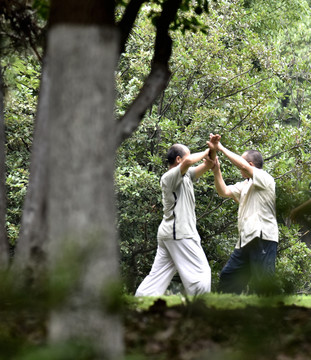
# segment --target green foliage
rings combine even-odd
[[[146,213],[145,204],[154,197],[154,188],[162,174],[166,171],[165,156],[167,150],[174,142],[185,143],[193,153],[203,149],[210,132],[222,134],[222,143],[233,151],[242,154],[247,148],[254,148],[262,152],[265,160],[265,168],[277,181],[277,216],[281,229],[286,224],[291,210],[310,197],[310,116],[308,68],[308,57],[299,57],[303,51],[298,44],[303,37],[303,30],[297,35],[296,28],[287,27],[287,35],[292,41],[287,47],[285,39],[286,33],[277,24],[286,16],[290,17],[290,24],[297,24],[304,29],[308,21],[304,16],[305,12],[295,13],[298,8],[305,8],[305,4],[284,2],[285,6],[274,13],[270,23],[266,24],[269,8],[264,2],[248,4],[245,8],[243,1],[219,1],[209,4],[209,14],[202,13],[198,18],[208,32],[185,32],[181,29],[172,33],[175,48],[170,62],[172,74],[168,87],[144,118],[139,128],[119,149],[117,163],[117,174],[127,174],[129,165],[131,169],[126,189],[116,180],[119,201],[121,246],[122,254],[122,268],[124,273],[138,280],[129,283],[127,288],[133,292],[138,283],[149,271],[156,246],[156,233],[161,217],[160,193],[157,202],[157,216],[149,219],[147,236],[142,223]],[[212,175],[207,174],[195,185],[198,228],[206,254],[212,268],[212,290],[216,289],[220,270],[237,242],[237,206],[232,201],[219,198],[215,193]],[[127,47],[127,54],[122,57],[117,75],[118,96],[116,112],[120,117],[137,94],[150,69],[150,61],[152,57],[153,29],[150,19],[142,15],[136,24]],[[306,251],[297,231],[289,229],[290,234],[280,237],[280,248],[289,245],[288,252],[278,251],[278,279],[286,274],[287,263],[295,270],[299,262],[304,261],[301,266],[309,269],[307,257],[297,258],[290,255],[297,246]],[[289,284],[279,280],[280,289],[285,292],[295,292],[304,291],[306,284],[296,279],[302,274],[294,270]],[[240,173],[222,156],[221,161],[224,179],[229,184],[240,181]],[[182,16],[191,20],[194,13],[190,10]],[[271,37],[267,38],[261,26],[269,30]],[[134,170],[142,179],[140,183],[133,174]],[[137,202],[137,188],[143,201]],[[288,103],[285,108],[284,101],[288,93]],[[135,202],[135,213],[129,206]],[[304,45],[307,54],[307,36]],[[272,5],[278,7],[277,1]]]
[[[256,148],[264,154],[265,169],[275,177],[277,184],[277,211],[281,234],[280,250],[278,256],[278,280],[283,292],[306,291],[309,265],[306,256],[292,256],[293,253],[307,254],[308,249],[300,241],[300,235],[294,227],[284,235],[290,212],[293,208],[310,198],[310,152],[311,148],[309,66],[310,22],[306,2],[273,0],[268,3],[261,1],[222,1],[213,2],[199,1],[196,9],[186,0],[171,31],[174,43],[173,54],[170,62],[172,74],[169,85],[157,102],[149,110],[136,132],[119,149],[117,158],[116,181],[119,220],[118,225],[121,241],[121,267],[127,290],[132,292],[149,270],[155,254],[157,229],[162,217],[161,194],[159,184],[160,177],[167,169],[165,160],[167,148],[175,142],[186,143],[193,152],[203,149],[210,132],[219,132],[222,136],[222,142],[235,152],[241,153],[248,148]],[[7,227],[10,243],[14,245],[18,236],[22,207],[27,186],[33,127],[39,84],[40,64],[30,55],[11,55],[1,60],[5,84],[5,107],[7,162],[7,192],[8,204]],[[237,235],[236,223],[237,205],[231,201],[222,199],[215,193],[212,174],[207,174],[195,185],[198,227],[204,249],[211,265],[213,278],[212,289],[216,290],[219,273],[236,243]],[[160,3],[155,1],[155,7],[145,6],[133,29],[125,52],[121,57],[116,75],[116,87],[117,91],[116,116],[121,117],[139,92],[150,69],[153,43],[155,38],[153,16],[158,14]],[[240,180],[240,173],[222,156],[221,161],[225,181],[230,184]],[[40,18],[47,19],[48,2],[39,0],[33,4]],[[288,278],[287,283],[280,279],[284,275]]]
[[[5,91],[5,109],[4,113],[5,119],[6,145],[6,157],[7,175],[6,179],[7,195],[7,230],[10,243],[14,245],[18,236],[23,203],[26,192],[29,174],[29,163],[32,140],[34,118],[36,111],[37,98],[39,90],[40,66],[36,60],[30,56],[26,57],[22,56],[13,55],[2,59],[1,64],[3,71]]]
[[[278,32],[284,29],[292,27],[299,23],[304,16],[310,14],[310,8],[307,0],[269,0],[268,2],[263,0],[244,0],[244,6],[249,12],[250,16],[253,20],[252,24],[253,28],[264,36],[270,36],[275,37]]]
[[[281,243],[278,250],[279,254],[276,269],[276,275],[278,283],[278,287],[283,290],[284,293],[310,293],[311,254],[311,250],[304,242],[300,241],[300,235],[297,226],[289,228],[285,226],[280,226],[280,235]]]
[[[50,1],[46,0],[34,0],[33,3],[33,9],[35,9],[38,16],[42,19],[46,21],[48,20],[49,11],[50,7]]]
[[[148,269],[155,253],[156,244],[154,240],[159,222],[161,221],[162,212],[161,199],[161,193],[159,183],[159,179],[155,174],[144,169],[138,165],[132,166],[130,160],[126,167],[118,168],[115,176],[117,193],[119,218],[118,225],[121,243],[120,247],[121,253],[121,267],[127,289],[132,289],[136,287]],[[142,242],[145,246],[142,252]]]

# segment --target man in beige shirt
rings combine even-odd
[[[251,279],[255,292],[260,293],[266,293],[274,290],[274,281],[275,263],[278,239],[278,227],[276,219],[275,200],[275,183],[273,178],[266,172],[262,169],[263,165],[263,159],[261,153],[254,150],[245,151],[242,156],[237,155],[226,148],[220,143],[220,136],[211,134],[210,139],[208,143],[210,148],[223,153],[241,172],[241,174],[245,180],[232,185],[227,186],[223,180],[218,159],[217,158],[213,170],[216,189],[219,195],[223,197],[229,197],[239,203],[238,220],[239,239],[234,250],[225,266],[222,270],[220,276],[219,291],[226,293],[234,293],[241,294],[246,288]]]

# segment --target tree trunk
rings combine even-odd
[[[53,313],[50,325],[50,336],[53,341],[61,341],[77,338],[87,338],[94,344],[102,358],[112,359],[122,355],[122,334],[120,322],[117,315],[110,313],[106,305],[110,303],[110,290],[118,281],[118,251],[115,224],[114,177],[116,142],[115,122],[113,117],[114,103],[114,73],[117,61],[118,37],[115,28],[86,25],[68,25],[56,24],[49,30],[47,56],[51,78],[49,113],[49,152],[47,165],[49,170],[49,183],[47,195],[47,216],[50,264],[52,273],[55,277],[55,283],[59,284],[69,274],[72,284],[68,300],[61,310]]]
[[[0,65],[0,269],[6,269],[8,264],[9,254],[9,247],[7,239],[6,226],[6,197],[5,174],[5,146],[4,123],[4,98],[3,93],[2,70]]]
[[[48,68],[45,60],[43,65],[39,99],[36,120],[32,152],[29,183],[24,205],[19,238],[15,251],[13,268],[18,271],[18,276],[22,285],[26,280],[26,285],[36,287],[46,272],[46,264],[47,256],[46,252],[47,240],[47,229],[46,208],[48,180],[47,156],[48,154],[48,121],[49,81]]]
[[[111,311],[114,304],[115,285],[119,282],[117,234],[115,228],[116,218],[114,192],[114,158],[126,120],[131,123],[126,126],[126,137],[137,126],[146,109],[165,87],[169,76],[168,61],[171,50],[171,40],[168,34],[169,25],[176,15],[180,0],[166,1],[161,18],[156,44],[152,71],[139,99],[130,112],[131,116],[118,123],[114,118],[115,89],[114,76],[120,45],[119,35],[114,24],[114,1],[90,0],[86,2],[82,0],[52,0],[51,4],[46,61],[40,95],[39,111],[33,149],[31,174],[28,193],[25,205],[20,239],[16,259],[32,275],[36,274],[36,260],[40,265],[37,272],[41,273],[45,258],[47,255],[53,293],[63,300],[50,316],[49,334],[51,341],[85,340],[97,349],[98,359],[117,359],[123,355],[122,327],[119,316]]]

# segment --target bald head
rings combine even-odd
[[[175,163],[177,156],[180,156],[181,158],[187,154],[187,153],[191,153],[190,152],[187,146],[180,144],[175,144],[168,150],[167,157],[167,158],[169,165],[173,165]]]

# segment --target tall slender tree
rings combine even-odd
[[[7,239],[6,226],[6,200],[5,177],[5,151],[4,118],[4,111],[3,107],[4,103],[3,89],[2,72],[1,65],[0,68],[0,268],[5,270],[8,264],[9,254],[9,248]]]

